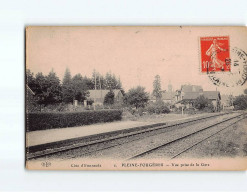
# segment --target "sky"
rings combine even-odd
[[[62,81],[66,67],[70,69],[72,76],[78,73],[88,76],[91,76],[94,69],[103,75],[110,71],[120,78],[125,91],[138,85],[144,86],[148,92],[152,92],[154,76],[158,74],[161,78],[162,89],[166,90],[169,83],[173,85],[173,90],[180,89],[182,84],[188,84],[201,85],[204,90],[217,90],[224,94],[232,94],[237,95],[243,92],[243,88],[247,88],[246,84],[243,86],[226,87],[216,86],[209,80],[208,75],[200,73],[200,51],[199,38],[206,36],[230,36],[230,46],[238,47],[247,52],[247,31],[245,27],[150,27],[134,26],[132,27],[28,27],[26,34],[26,67],[35,73],[40,72],[47,74],[53,69]],[[227,75],[218,75],[225,78],[228,81]]]

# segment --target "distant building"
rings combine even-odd
[[[177,107],[184,106],[187,108],[195,107],[194,106],[193,104],[195,99],[202,95],[211,101],[215,109],[215,110],[219,110],[219,109],[221,105],[221,97],[220,92],[216,91],[203,91],[203,87],[196,85],[182,85],[180,90],[173,91],[172,86],[170,83],[168,86],[168,90],[162,91],[161,92],[162,96],[161,100],[166,103],[172,106],[173,104]],[[155,102],[156,98],[152,95],[150,95],[150,101]]]
[[[163,102],[171,105],[174,104],[176,99],[175,98],[175,94],[177,94],[173,91],[172,86],[169,82],[168,89],[169,90],[162,91],[162,98]]]
[[[198,94],[202,95],[203,91],[202,87],[201,86],[193,85],[182,85],[180,90],[176,90],[175,95],[176,102],[183,100],[185,98],[189,99],[190,98],[197,97]]]
[[[171,105],[175,103],[175,94],[177,94],[173,91],[172,86],[170,83],[168,86],[168,90],[165,90],[161,91],[161,99],[163,102]],[[150,101],[154,102],[156,101],[156,97],[155,97],[152,95],[150,95]]]
[[[107,93],[111,91],[109,90],[89,90],[89,99],[94,100],[96,105],[102,105],[104,103],[104,99]],[[116,89],[113,90],[114,96],[114,102],[117,103],[122,103],[123,101],[123,95],[121,91],[122,90]]]
[[[216,91],[203,91],[202,87],[201,86],[191,85],[182,85],[181,88],[181,90],[177,90],[176,93],[176,105],[177,107],[183,105],[184,105],[188,108],[194,107],[194,105],[193,104],[195,99],[202,95],[203,96],[211,101],[215,109],[215,110],[219,110],[221,102],[220,103],[221,99],[220,92]]]

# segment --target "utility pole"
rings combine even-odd
[[[100,74],[99,76],[99,80],[100,90],[101,96],[101,100],[103,103],[103,110],[104,108],[104,101],[102,97],[102,92],[101,79]]]
[[[94,102],[94,111],[96,108],[95,109],[96,97],[96,71],[94,72],[95,80],[95,89]]]

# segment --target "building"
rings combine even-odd
[[[182,106],[183,105],[187,108],[189,108],[194,107],[193,102],[194,104],[194,100],[196,100],[199,96],[203,96],[211,101],[213,105],[215,110],[219,110],[220,109],[221,101],[221,96],[219,91],[203,91],[202,87],[201,86],[191,85],[183,85],[182,87],[181,85],[181,90],[177,90],[176,93],[176,107]]]
[[[93,100],[95,103],[95,104],[99,105],[103,105],[104,101],[104,99],[107,93],[111,91],[109,90],[89,90],[89,99]],[[123,101],[123,95],[121,91],[122,90],[116,89],[113,90],[114,96],[114,102],[117,103],[122,103]]]
[[[161,93],[161,99],[164,103],[172,105],[173,104],[174,104],[176,99],[175,98],[175,94],[177,94],[173,91],[172,86],[170,83],[168,86],[168,90],[162,90]],[[150,95],[150,101],[155,102],[156,100],[156,98],[152,95]]]
[[[168,104],[171,105],[175,103],[175,93],[172,88],[172,86],[169,82],[168,89],[169,90],[162,91],[162,98],[163,102]]]

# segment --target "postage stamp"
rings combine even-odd
[[[230,72],[231,70],[230,50],[229,49],[229,36],[216,36],[214,37],[200,37],[200,46],[201,58],[200,65],[201,73],[206,73],[225,72]]]

